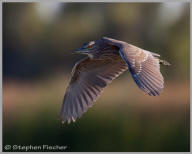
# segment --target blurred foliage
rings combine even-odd
[[[79,47],[85,42],[92,40],[96,40],[103,36],[106,36],[125,41],[150,51],[156,52],[160,54],[172,64],[172,68],[168,70],[170,73],[179,79],[189,77],[189,14],[189,5],[181,3],[183,10],[180,14],[180,18],[170,24],[169,23],[165,24],[160,17],[162,8],[164,4],[160,3],[97,3],[61,3],[59,7],[59,11],[53,19],[48,21],[39,15],[38,10],[40,9],[37,4],[31,3],[3,3],[3,36],[4,40],[3,49],[4,53],[3,54],[4,63],[3,68],[3,74],[5,77],[30,78],[36,77],[37,78],[41,75],[47,75],[56,71],[66,69],[71,70],[71,66],[79,57],[71,55],[71,51]],[[175,18],[171,16],[168,18]]]
[[[176,151],[189,151],[190,129],[189,107],[190,53],[190,12],[189,3],[175,3],[170,3],[49,3],[3,3],[3,144],[16,145],[41,145],[45,144],[54,145],[68,145],[67,151],[134,151],[138,152],[157,151],[161,152]],[[57,119],[60,109],[65,89],[67,85],[69,74],[75,62],[85,56],[72,55],[71,51],[79,47],[84,43],[91,40],[96,40],[103,36],[107,36],[116,39],[122,40],[147,50],[158,53],[173,65],[169,67],[162,67],[161,70],[165,78],[165,88],[161,96],[155,97],[151,97],[144,94],[139,90],[127,72],[117,79],[105,90],[103,94],[92,108],[73,124],[67,125],[63,125]]]

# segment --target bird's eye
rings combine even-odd
[[[89,45],[88,46],[90,47],[96,43],[93,41],[89,42]]]

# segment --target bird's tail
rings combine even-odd
[[[159,63],[167,66],[170,66],[171,64],[165,60],[163,60],[159,59]]]
[[[171,64],[165,60],[162,60],[158,58],[161,56],[159,54],[152,52],[151,52],[154,57],[160,60],[159,61],[159,63],[167,66],[170,66]]]

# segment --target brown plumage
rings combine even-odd
[[[141,49],[137,47],[124,42],[112,39],[104,37],[96,41],[92,41],[87,43],[83,45],[83,47],[75,51],[75,53],[87,54],[89,56],[76,63],[72,71],[70,82],[66,90],[62,106],[61,114],[60,115],[63,122],[68,121],[68,123],[77,119],[77,117],[81,117],[83,113],[87,111],[88,108],[92,106],[105,87],[122,73],[128,69],[139,88],[149,94],[154,96],[159,95],[163,87],[164,82],[160,69],[159,63],[169,65],[169,63],[163,60],[159,60],[160,55]]]

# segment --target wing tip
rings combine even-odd
[[[68,124],[76,122],[77,118],[73,117],[73,116],[70,118],[65,117],[60,115],[59,120],[61,120],[62,125],[63,124],[67,123]]]

